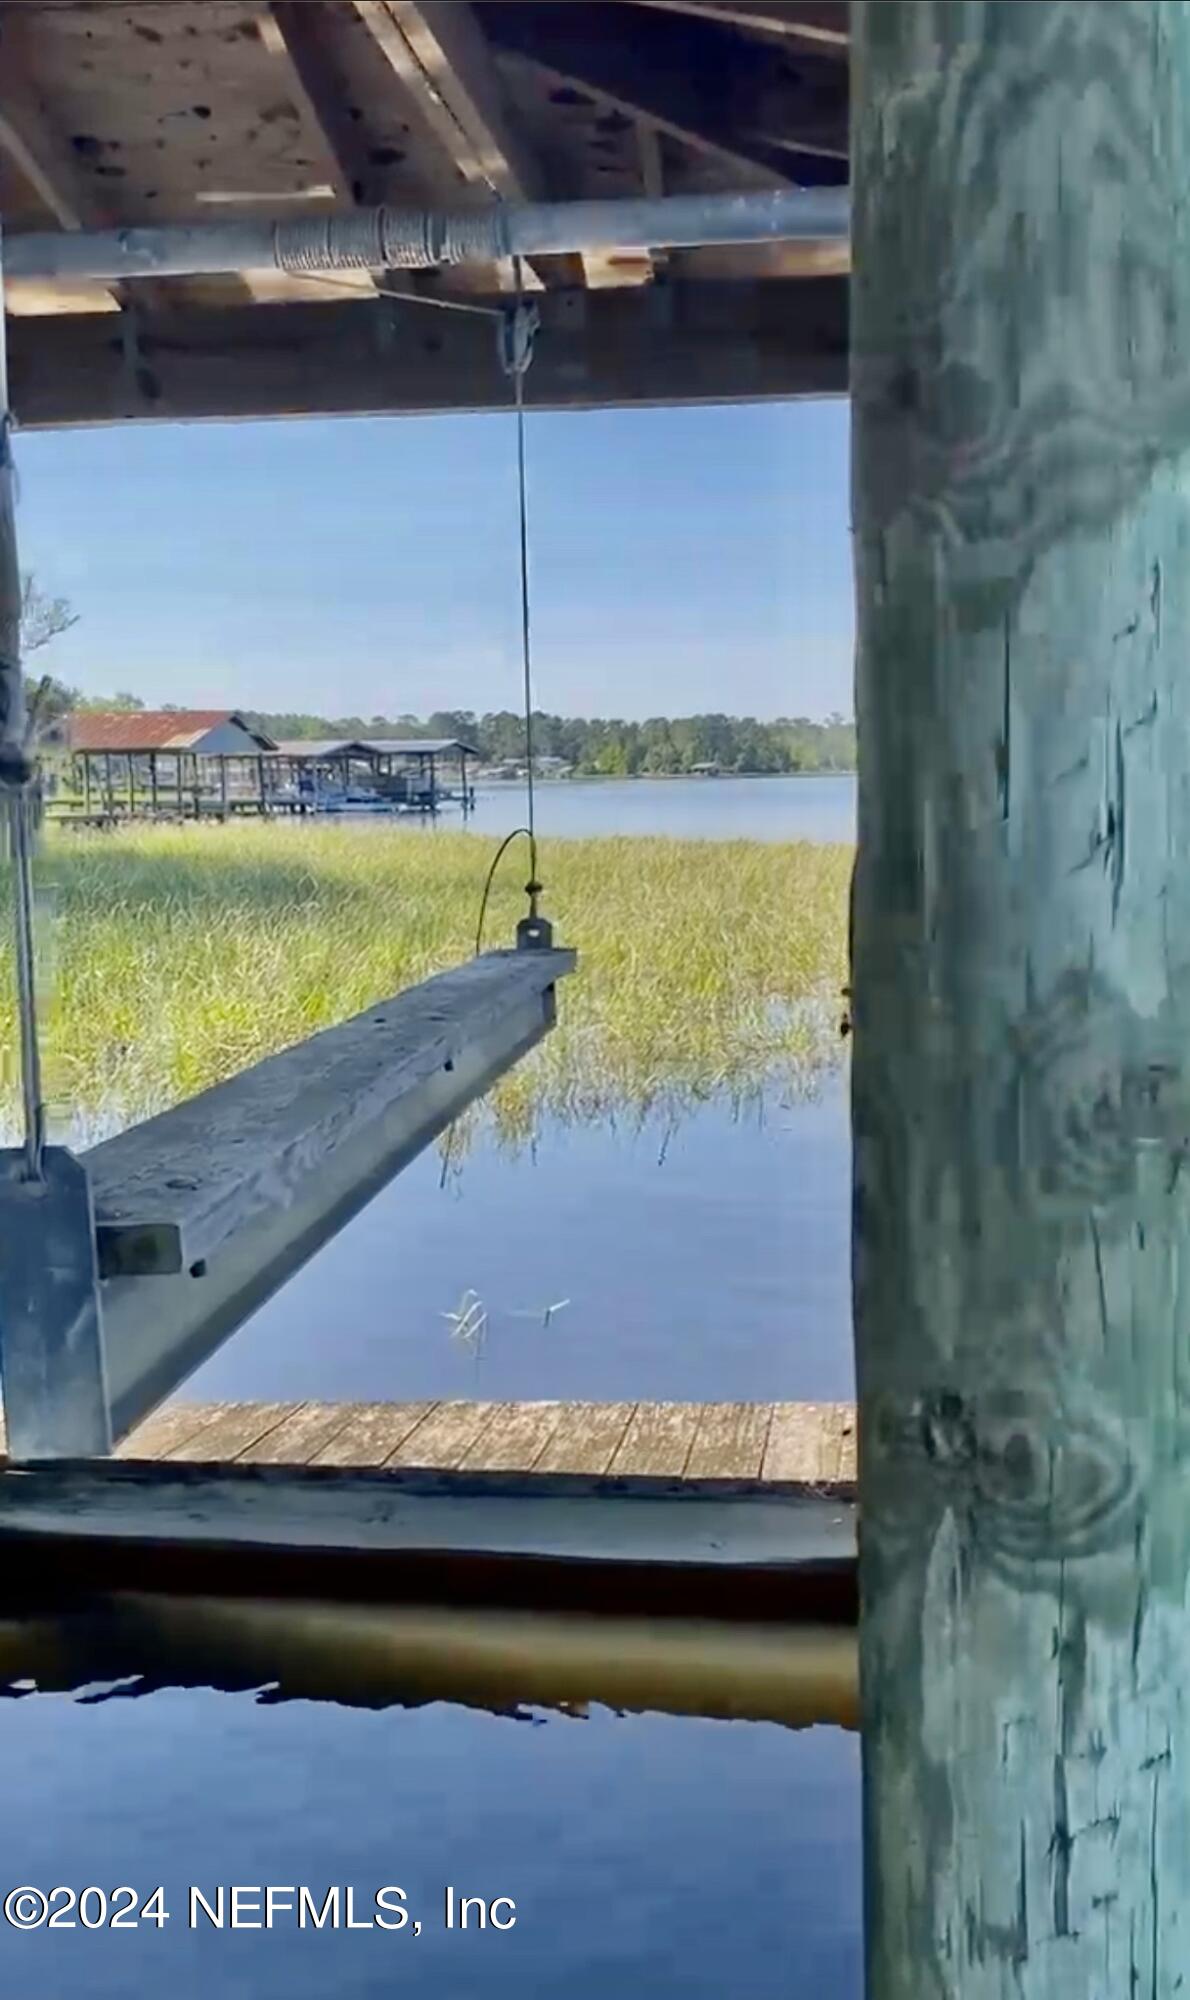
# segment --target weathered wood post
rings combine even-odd
[[[136,796],[134,758],[130,751],[127,758],[127,799],[129,816],[134,818],[136,811]]]
[[[153,818],[157,819],[159,802],[157,755],[156,751],[150,751],[148,759],[149,771],[151,806]]]
[[[854,905],[855,1276],[862,1443],[862,1659],[869,1982],[871,2000],[1160,2000],[1190,1989],[1190,530],[1190,5],[1170,0],[885,0],[855,7],[853,388],[859,642],[860,838]]]

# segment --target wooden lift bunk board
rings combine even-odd
[[[386,1183],[554,1026],[556,981],[574,969],[574,953],[551,948],[489,952],[393,997],[112,1138],[83,1156],[93,1202],[99,1277],[98,1367],[64,1369],[46,1358],[44,1325],[15,1307],[31,1280],[22,1260],[0,1259],[0,1338],[10,1455],[18,1460],[81,1455],[80,1438],[117,1439],[148,1413]],[[5,1229],[30,1228],[36,1198],[15,1174],[0,1183]],[[65,1327],[60,1346],[77,1345],[77,1328]]]

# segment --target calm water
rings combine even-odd
[[[539,784],[536,795],[538,830],[544,835],[579,837],[646,834],[680,838],[853,841],[855,837],[855,778],[847,774],[799,777],[638,780],[574,780]],[[479,788],[477,809],[467,822],[474,831],[500,836],[523,822],[525,811],[524,785],[504,781]],[[460,816],[452,809],[442,814],[439,825],[457,826]]]
[[[121,1999],[166,1992],[175,2000],[319,2000],[404,1994],[432,2000],[638,2000],[786,2000],[800,1994],[859,2000],[858,1761],[855,1740],[827,1728],[794,1733],[763,1725],[613,1715],[500,1717],[446,1706],[367,1713],[302,1702],[264,1707],[247,1696],[171,1692],[93,1707],[41,1695],[10,1704],[3,1715],[5,1784],[19,1804],[2,1845],[4,1885],[130,1885],[147,1895],[161,1882],[171,1919],[160,1931],[2,1933],[0,1955],[7,1993]],[[305,1930],[186,1930],[186,1888],[267,1884],[355,1886],[360,1909],[379,1885],[398,1884],[424,1925],[421,1934]],[[444,1931],[438,1918],[447,1882],[467,1894],[514,1897],[518,1923],[506,1934]]]
[[[605,2000],[616,1993],[659,2000],[780,2000],[797,1993],[859,1998],[858,1750],[844,1734],[651,1716],[495,1716],[445,1705],[377,1713],[183,1689],[97,1703],[38,1693],[0,1705],[0,1748],[8,1790],[21,1804],[2,1843],[1,1885],[164,1887],[169,1924],[116,1933],[0,1931],[0,1968],[13,1992],[119,1999],[166,1990],[176,1999],[298,2000],[408,1993],[418,2000]],[[767,1105],[763,1118],[708,1105],[674,1128],[625,1124],[546,1133],[534,1154],[511,1158],[484,1141],[443,1174],[442,1155],[427,1155],[401,1176],[187,1385],[187,1395],[216,1398],[544,1397],[829,1398],[850,1394],[847,1117],[843,1083],[834,1079],[815,1102]],[[851,779],[562,784],[541,790],[543,832],[852,839]],[[383,1883],[403,1886],[423,1933],[262,1931],[188,1931],[186,1887],[268,1883],[355,1886],[360,1908]],[[445,1932],[438,1916],[447,1882],[467,1894],[514,1897],[519,1921],[508,1934]],[[513,786],[484,794],[473,827],[496,835],[519,821],[522,801]],[[469,1295],[482,1301],[488,1325],[477,1350],[451,1336]]]
[[[674,1128],[591,1127],[550,1131],[534,1153],[514,1157],[482,1144],[443,1182],[441,1154],[423,1154],[190,1381],[186,1394],[209,1399],[386,1399],[479,1395],[496,1398],[833,1399],[851,1394],[848,1133],[844,1090],[836,1080],[816,1102],[768,1106],[762,1119],[709,1105]],[[468,1292],[481,1301],[489,1322],[479,1353],[452,1337],[450,1316],[463,1310]]]

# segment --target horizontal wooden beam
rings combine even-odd
[[[421,1102],[427,1081],[438,1087],[429,1122],[439,1125],[444,1095],[452,1117],[472,1095],[459,1080],[471,1049],[501,1027],[508,1013],[527,999],[540,1011],[540,999],[575,966],[573,953],[500,951],[487,954],[412,987],[105,1141],[86,1155],[105,1276],[167,1275],[192,1271],[262,1215],[300,1199],[305,1177],[333,1172],[334,1155],[357,1138],[385,1126],[384,1149],[391,1152],[392,1120],[402,1152],[426,1121]]]
[[[133,421],[368,413],[423,413],[507,408],[511,392],[498,355],[492,320],[380,299],[374,303],[308,304],[186,312],[142,321],[134,356],[101,315],[16,320],[9,331],[12,398],[18,421],[26,429]],[[847,387],[847,281],[833,277],[541,295],[542,323],[526,388],[531,406],[553,409],[696,403],[844,394]]]
[[[588,1477],[583,1475],[191,1463],[118,1458],[0,1471],[0,1533],[59,1533],[186,1546],[275,1546],[397,1554],[427,1553],[772,1571],[782,1575],[854,1560],[854,1503],[830,1493],[754,1481],[693,1481],[655,1476]]]
[[[105,1270],[101,1305],[112,1436],[119,1438],[170,1392],[386,1183],[550,1029],[554,1018],[554,982],[573,968],[573,954],[541,950],[488,954],[377,1006],[94,1148],[86,1155]]]

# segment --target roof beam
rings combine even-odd
[[[331,170],[331,182],[342,205],[358,206],[367,198],[361,147],[343,102],[329,85],[322,35],[321,8],[307,0],[295,5],[292,0],[275,0],[258,20],[263,43],[286,65],[288,89],[300,102],[309,122],[321,137]],[[356,271],[339,273],[332,282],[339,290],[374,293],[375,285],[370,273]]]
[[[29,41],[28,22],[21,9],[5,5],[0,11],[0,149],[66,232],[126,224],[136,219],[100,198],[46,114]],[[157,306],[167,310],[173,302],[170,281],[151,280],[131,294],[123,285],[97,286],[92,297],[132,311]],[[248,294],[249,289],[238,276],[220,280],[227,291]],[[32,287],[21,287],[27,295]]]
[[[818,52],[846,58],[849,47],[848,0],[632,0],[632,4],[693,16],[771,34],[778,34],[806,44]]]
[[[470,7],[464,4],[436,5],[429,0],[355,0],[358,11],[405,90],[413,98],[467,182],[484,186],[505,200],[522,201],[542,198],[541,178],[535,162],[510,131],[498,81],[483,34]]]
[[[28,429],[124,421],[505,409],[510,395],[488,319],[457,313],[428,313],[381,298],[373,302],[297,303],[276,309],[193,309],[142,321],[137,372],[129,372],[117,327],[102,315],[17,320],[9,333],[12,398],[19,422]],[[847,393],[847,280],[840,277],[542,293],[542,324],[527,390],[532,407],[553,409],[701,403]]]
[[[322,138],[332,168],[331,179],[336,193],[346,205],[360,204],[363,194],[360,181],[362,147],[354,138],[346,107],[328,85],[322,34],[321,8],[305,0],[305,4],[293,4],[293,0],[275,0],[258,22],[263,43],[287,66],[287,84]]]
[[[848,176],[847,73],[838,63],[807,57],[774,73],[770,53],[723,25],[689,18],[680,24],[641,8],[630,40],[623,34],[622,7],[576,0],[558,9],[509,0],[484,14],[495,47],[552,73],[561,84],[599,96],[630,115],[641,117],[698,151],[770,174],[775,182],[843,184]]]
[[[467,185],[506,201],[523,202],[545,198],[545,183],[536,159],[512,129],[504,102],[502,84],[483,31],[471,7],[458,0],[355,0],[355,7],[401,85]],[[581,282],[582,265],[579,259],[535,259],[533,267],[545,282]]]
[[[0,150],[45,209],[52,215],[63,230],[78,231],[90,226],[102,226],[112,220],[81,186],[76,160],[46,118],[29,52],[26,20],[10,14],[0,28]],[[98,287],[113,305],[120,303],[114,287]]]

